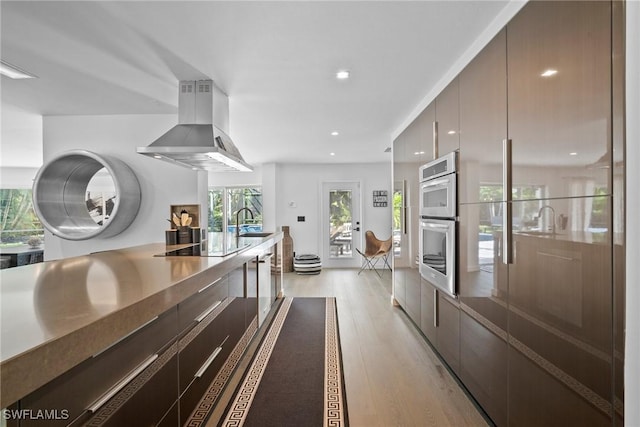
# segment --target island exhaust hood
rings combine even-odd
[[[178,111],[179,113],[178,124],[172,128],[147,147],[137,147],[137,153],[173,163],[196,170],[205,170],[217,172],[226,171],[252,171],[253,167],[246,163],[231,139],[220,127],[228,128],[228,98],[215,86],[211,80],[201,81],[179,81]]]

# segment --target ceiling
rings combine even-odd
[[[177,123],[177,86],[179,80],[212,79],[230,98],[230,135],[248,163],[286,162],[321,163],[387,162],[391,136],[509,1],[290,1],[286,2],[210,1],[111,2],[89,1],[1,1],[1,47],[2,59],[40,77],[32,80],[13,80],[2,76],[2,103],[31,113],[50,115],[175,114],[176,122],[167,123],[167,130]],[[342,81],[335,78],[336,71],[349,69],[352,78]]]

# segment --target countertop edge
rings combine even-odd
[[[0,408],[5,408],[86,360],[155,317],[168,310],[236,267],[245,263],[253,257],[257,251],[268,248],[282,240],[283,232],[277,232],[269,236],[261,238],[250,238],[256,241],[245,249],[227,258],[222,259],[220,263],[206,268],[158,292],[148,296],[67,334],[39,345],[6,360],[0,362]]]

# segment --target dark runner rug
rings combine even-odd
[[[285,298],[268,331],[236,394],[220,424],[222,426],[273,427],[293,426],[297,427],[314,426],[344,426],[348,425],[340,349],[335,298]]]

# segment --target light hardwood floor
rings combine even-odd
[[[286,273],[284,280],[284,296],[313,297],[335,296],[337,301],[338,319],[346,389],[349,420],[351,427],[430,426],[487,426],[486,422],[401,309],[391,305],[391,279],[389,270],[385,271],[382,280],[373,271],[365,271],[358,275],[356,269],[323,269],[320,275],[308,276]]]

